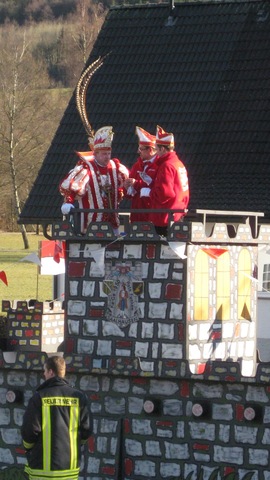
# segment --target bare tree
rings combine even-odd
[[[105,18],[106,11],[102,3],[94,3],[93,0],[77,0],[76,7],[76,14],[72,16],[72,23],[71,36],[73,40],[75,48],[80,54],[78,59],[80,63],[80,71],[85,64]],[[78,55],[74,54],[73,61]]]
[[[87,58],[87,54],[90,43],[91,34],[89,33],[88,32],[87,26],[88,20],[88,13],[87,9],[86,0],[78,0],[77,5],[77,10],[78,16],[81,20],[81,28],[77,35],[73,35],[73,38],[75,42],[82,54],[82,58],[84,65],[86,62]]]
[[[8,26],[1,32],[6,41],[1,40],[1,44],[6,46],[0,51],[0,107],[2,113],[0,123],[0,166],[3,173],[0,183],[0,188],[5,188],[6,194],[11,196],[17,218],[20,214],[22,206],[36,177],[40,165],[57,124],[57,118],[52,112],[50,106],[47,74],[40,64],[34,62],[30,50],[26,32],[13,26]],[[25,250],[29,248],[29,244],[25,225],[20,225]],[[2,208],[0,204],[0,213]]]

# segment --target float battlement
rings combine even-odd
[[[63,313],[63,305],[61,301],[49,301],[41,302],[34,299],[28,300],[16,300],[12,301],[8,300],[2,300],[2,312],[8,313],[9,312],[21,312],[26,313],[30,315],[48,313],[56,312]]]
[[[29,350],[38,351],[55,352],[64,338],[64,312],[62,302],[56,301],[39,302],[31,299],[22,301],[16,300],[13,302],[6,300],[2,300],[2,311],[7,314],[7,334],[6,349],[11,351],[16,350],[22,351]]]

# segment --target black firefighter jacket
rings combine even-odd
[[[71,387],[64,378],[54,377],[47,380],[40,386],[30,400],[24,416],[21,430],[23,442],[26,452],[28,463],[25,468],[30,480],[44,479],[51,478],[76,480],[79,474],[81,445],[86,442],[92,431],[92,423],[86,395],[80,391]]]

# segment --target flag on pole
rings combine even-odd
[[[40,268],[40,274],[45,275],[56,275],[61,274],[65,272],[65,241],[55,240],[43,240],[40,242],[39,255],[41,263]]]

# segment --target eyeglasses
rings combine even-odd
[[[150,149],[150,147],[138,147],[138,150],[141,151],[145,151]]]

